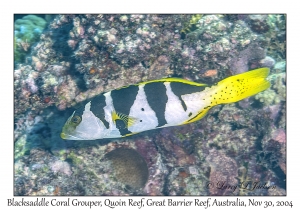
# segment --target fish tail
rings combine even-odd
[[[269,73],[269,68],[260,68],[255,70],[250,71],[240,74],[229,77],[219,82],[215,87],[213,99],[213,105],[221,104],[230,103],[236,102],[256,94],[269,88],[271,83],[266,79]]]

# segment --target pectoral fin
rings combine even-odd
[[[116,120],[122,120],[125,124],[127,127],[128,128],[135,124],[135,123],[139,121],[135,118],[121,113],[117,112],[114,110],[112,113],[112,119],[114,123],[115,124],[116,124]]]

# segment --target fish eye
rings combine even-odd
[[[73,116],[75,117],[72,117],[71,121],[76,124],[79,124],[81,121],[81,117],[77,116]]]

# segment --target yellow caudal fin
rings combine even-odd
[[[269,73],[269,68],[260,68],[255,70],[250,71],[240,74],[229,77],[219,82],[215,87],[213,91],[215,95],[214,96],[213,104],[220,104],[236,102],[248,97],[256,94],[269,88],[271,83],[265,79]]]

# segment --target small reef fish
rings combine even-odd
[[[229,77],[211,86],[178,78],[167,78],[145,82],[116,89],[96,96],[83,106],[74,111],[68,119],[62,129],[61,138],[72,140],[93,140],[107,138],[116,138],[129,136],[143,131],[172,126],[182,125],[194,122],[203,118],[210,108],[217,105],[236,102],[265,90],[270,87],[270,83],[266,78],[269,73],[269,68],[262,68]]]

